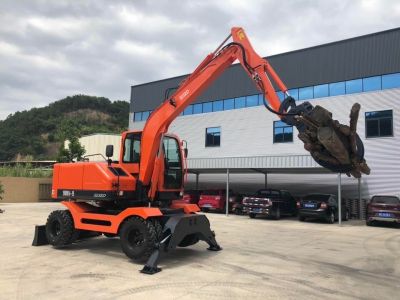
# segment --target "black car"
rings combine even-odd
[[[329,223],[334,223],[338,218],[338,201],[335,195],[329,194],[309,194],[300,201],[297,204],[299,211],[298,216],[300,221],[304,221],[308,218],[320,219],[325,220]],[[349,211],[345,205],[342,200],[342,220],[347,221],[349,218]]]

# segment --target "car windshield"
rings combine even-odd
[[[321,194],[311,194],[304,197],[303,200],[308,201],[318,201],[316,202],[328,201],[330,196],[331,195]]]
[[[372,203],[387,204],[400,204],[400,202],[399,198],[392,196],[374,196],[371,201]]]
[[[280,197],[280,193],[279,191],[269,190],[261,190],[257,192],[256,196],[259,197],[278,198]]]

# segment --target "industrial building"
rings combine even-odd
[[[191,105],[170,126],[169,131],[187,141],[189,150],[188,160],[189,178],[189,187],[207,187],[225,187],[227,177],[231,188],[243,192],[250,192],[265,186],[289,190],[292,194],[300,196],[310,192],[322,192],[337,193],[338,175],[331,173],[317,165],[303,148],[303,144],[298,138],[296,129],[283,123],[262,105],[262,96],[240,65],[236,64],[230,67]],[[358,132],[365,145],[365,157],[373,172],[359,180],[342,176],[342,196],[349,199],[368,198],[377,194],[399,194],[400,163],[398,158],[400,121],[398,104],[400,100],[400,28],[399,28],[266,57],[288,87],[290,95],[300,102],[309,101],[314,105],[320,105],[333,112],[333,118],[348,124],[350,108],[355,101],[362,105],[358,125]],[[166,90],[176,87],[187,75],[131,86],[130,129],[142,129],[151,112],[164,100]]]

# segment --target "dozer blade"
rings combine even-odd
[[[162,270],[157,266],[161,252],[167,252],[172,250],[179,246],[184,247],[192,245],[201,240],[205,241],[209,246],[208,250],[215,251],[222,250],[215,239],[215,234],[211,230],[209,221],[205,215],[195,214],[183,214],[179,215],[174,215],[168,218],[163,228],[163,235],[161,240],[143,268],[140,272],[147,274],[154,274]]]
[[[305,102],[297,106],[293,97],[288,97],[281,103],[280,112],[287,115],[282,116],[282,120],[289,125],[296,126],[299,132],[298,138],[303,141],[305,150],[309,151],[314,160],[323,167],[338,173],[345,173],[356,178],[360,178],[362,173],[369,175],[371,171],[364,158],[364,146],[356,131],[359,113],[361,106],[356,102],[352,107],[350,113],[350,126],[341,124],[336,120],[332,120],[332,113],[320,106],[313,106],[309,102]]]

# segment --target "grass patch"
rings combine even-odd
[[[26,165],[18,165],[10,167],[0,167],[0,177],[18,177],[39,178],[48,178],[52,177],[53,170],[51,169],[44,169],[34,168],[28,164]]]

